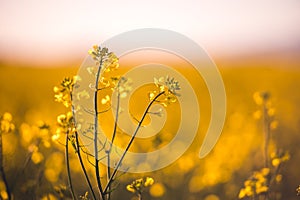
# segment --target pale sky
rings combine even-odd
[[[296,48],[300,46],[300,0],[226,0],[221,1],[211,0],[186,0],[182,1],[158,0],[145,1],[141,0],[117,1],[108,0],[104,1],[85,1],[74,0],[70,1],[40,0],[0,0],[0,61],[8,62],[15,60],[30,64],[40,62],[58,63],[76,58],[84,58],[87,51],[91,45],[102,42],[117,34],[139,28],[163,28],[179,32],[191,38],[213,55],[232,55],[252,51],[283,50]]]

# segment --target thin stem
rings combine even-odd
[[[66,164],[67,172],[68,180],[71,194],[73,199],[75,200],[77,199],[74,192],[71,176],[69,155],[69,136],[68,138],[69,130],[66,134],[66,138],[65,151]]]
[[[158,97],[165,93],[164,91],[162,92],[160,92],[148,105],[141,119],[138,124],[138,125],[131,138],[125,149],[113,172],[110,179],[109,180],[104,190],[104,193],[106,193],[108,189],[108,187],[111,183],[116,175],[117,172],[124,158],[135,138],[137,133],[142,125],[143,122],[145,118],[148,113],[149,110],[152,105],[156,100]]]
[[[94,200],[96,200],[96,196],[95,194],[89,178],[84,164],[82,158],[80,148],[78,136],[78,134],[79,133],[75,132],[75,137],[77,149],[76,152],[78,156],[78,158],[80,162],[81,167],[84,173],[84,175],[88,184],[90,190]]]
[[[112,138],[109,149],[108,148],[107,155],[107,180],[110,180],[111,176],[110,160],[110,156],[112,148],[115,138],[117,130],[117,126],[119,117],[120,99],[120,95],[119,91],[118,91],[117,100],[116,115],[116,119],[115,119],[113,131]],[[110,189],[111,191],[111,183],[108,185],[107,186],[108,188],[107,199],[110,200],[111,194]],[[119,87],[119,82],[117,88],[117,91]]]
[[[78,136],[78,132],[76,131],[75,130],[75,135],[76,151],[77,155],[83,172],[84,172],[84,175],[89,187],[91,193],[94,200],[96,200],[97,199],[91,183],[85,167],[83,160],[82,161],[81,150]],[[72,111],[73,119],[74,126],[76,126],[75,114],[74,110],[74,106],[73,103],[71,107]],[[71,102],[73,102],[73,98],[72,91],[70,91],[70,94]]]
[[[101,69],[103,60],[101,58],[96,77],[95,85],[94,100],[94,110],[95,114],[94,121],[94,145],[95,163],[95,173],[98,187],[100,195],[103,200],[105,200],[105,195],[104,195],[102,186],[100,178],[99,162],[98,157],[98,93],[99,89],[98,87]]]
[[[270,130],[268,114],[267,112],[268,112],[267,108],[265,103],[264,102],[263,108],[263,112],[264,128],[264,138],[265,136],[264,141],[264,167],[269,167],[269,157],[268,159],[269,154],[268,150],[269,148],[270,136]]]
[[[0,170],[1,176],[5,186],[6,192],[8,196],[8,200],[11,200],[11,194],[10,190],[6,177],[3,165],[3,152],[2,137],[2,133],[0,130]]]
[[[138,195],[138,199],[141,200],[142,200],[142,196],[140,192]]]
[[[268,109],[266,103],[267,102],[264,102],[263,107],[263,117],[264,135],[264,167],[267,168],[269,167],[269,152],[270,134],[270,120],[268,114]],[[270,191],[268,189],[268,191],[264,196],[264,200],[268,200],[269,199],[269,195]],[[268,187],[270,187],[270,183],[268,179],[268,184],[267,182]]]
[[[110,163],[110,152],[107,152],[107,180],[109,180],[111,176]],[[105,195],[107,196],[107,200],[110,200],[111,194],[112,193],[109,192]],[[110,185],[108,188],[108,192],[109,190],[110,191]]]

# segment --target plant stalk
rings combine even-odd
[[[263,108],[263,112],[264,128],[264,167],[267,168],[269,167],[269,150],[270,134],[270,128],[267,108],[265,104],[264,104]]]
[[[111,176],[110,158],[110,156],[112,148],[115,138],[117,130],[117,126],[119,117],[120,99],[120,94],[118,90],[117,101],[116,114],[116,118],[114,124],[112,139],[110,145],[110,146],[107,152],[107,180],[110,180]],[[112,181],[108,186],[107,184],[108,190],[107,195],[107,199],[110,200],[111,196],[111,191],[110,193]],[[119,88],[119,82],[117,87]]]
[[[160,92],[148,105],[141,119],[138,124],[138,125],[131,138],[125,149],[125,150],[122,155],[116,166],[116,167],[113,172],[104,190],[104,193],[106,193],[108,189],[108,187],[111,183],[116,175],[117,172],[124,158],[135,138],[137,133],[141,126],[150,108],[154,102],[155,102],[158,97],[165,93],[164,91],[162,92]]]
[[[70,189],[71,195],[72,195],[72,199],[77,200],[77,199],[74,192],[72,181],[70,168],[69,151],[69,135],[68,137],[69,131],[67,131],[66,136],[65,152],[66,164],[67,171],[68,181]]]
[[[105,200],[105,194],[104,194],[100,178],[99,162],[98,157],[98,93],[99,89],[98,87],[101,69],[103,60],[101,58],[100,62],[96,76],[95,86],[94,99],[94,109],[95,113],[94,122],[94,143],[95,169],[95,173],[98,187],[100,195],[102,199],[103,200]]]
[[[80,145],[78,136],[78,132],[76,130],[75,132],[75,136],[76,150],[75,148],[81,167],[83,172],[86,180],[88,184],[90,191],[94,200],[96,200],[97,199],[94,191],[92,186],[88,175],[83,161],[82,158],[80,149]],[[76,123],[75,116],[74,107],[72,103],[71,109],[72,107],[72,111],[74,127],[76,127]],[[73,102],[73,98],[72,91],[70,91],[70,94],[71,102]]]

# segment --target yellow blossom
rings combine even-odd
[[[150,177],[145,177],[147,178],[141,178],[137,179],[130,184],[126,186],[126,188],[129,192],[141,194],[144,188],[148,187],[152,185],[153,185],[154,181],[154,179]]]
[[[11,123],[12,119],[12,115],[10,113],[6,112],[5,112],[1,118],[0,116],[0,133],[8,133],[14,130],[15,128],[15,127],[13,123]]]
[[[146,177],[146,179],[144,185],[145,187],[153,185],[154,181],[154,179],[150,177]]]

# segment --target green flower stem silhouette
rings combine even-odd
[[[95,86],[94,99],[94,109],[95,113],[94,122],[94,145],[95,163],[95,173],[98,187],[100,195],[102,199],[103,200],[105,200],[105,194],[103,191],[103,190],[100,178],[99,162],[98,155],[98,113],[98,93],[100,90],[98,85],[101,74],[100,74],[103,62],[103,57],[101,57],[100,62],[96,76]]]
[[[264,102],[263,107],[263,118],[264,124],[263,122],[264,130],[264,138],[265,136],[264,143],[264,161],[265,161],[264,165],[267,169],[269,166],[269,151],[270,135],[270,120],[268,114],[268,109],[266,105],[266,102]]]
[[[66,134],[65,149],[65,153],[66,165],[67,171],[68,181],[70,189],[71,194],[73,199],[76,200],[77,200],[73,187],[71,175],[69,157],[69,129]]]
[[[119,117],[120,101],[120,96],[119,87],[120,83],[119,81],[117,88],[117,99],[116,112],[116,116],[114,124],[112,139],[109,148],[107,152],[106,150],[107,158],[107,180],[110,180],[111,176],[110,159],[110,155],[115,138],[117,130],[118,121]],[[111,194],[111,192],[108,192],[107,195],[107,199],[110,200]],[[112,182],[107,185],[108,191],[110,191]]]
[[[96,200],[97,199],[94,191],[89,178],[84,164],[82,158],[80,148],[79,140],[77,130],[75,133],[75,139],[76,145],[77,147],[76,152],[78,156],[79,161],[82,169],[90,190],[94,200]]]
[[[83,172],[86,180],[88,184],[90,191],[94,200],[96,200],[97,199],[94,191],[90,180],[86,170],[86,168],[83,161],[81,154],[81,147],[79,142],[78,133],[75,129],[75,144],[76,148],[75,150],[77,155]],[[75,109],[73,103],[71,107],[73,118],[74,127],[76,124],[75,117]],[[70,91],[70,98],[71,102],[73,102],[73,98],[72,91]]]
[[[125,156],[132,144],[139,130],[142,125],[143,122],[145,118],[148,113],[148,112],[152,105],[161,95],[165,94],[165,91],[163,91],[161,92],[155,96],[155,97],[148,105],[143,115],[136,128],[136,129],[131,137],[131,138],[125,149],[114,170],[104,190],[104,193],[110,192],[108,190],[110,185],[114,179],[121,164]]]

